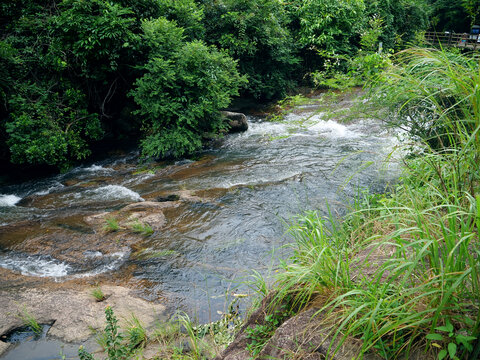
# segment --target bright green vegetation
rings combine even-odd
[[[224,130],[227,126],[218,115],[218,110],[227,107],[235,95],[248,96],[263,100],[283,97],[297,85],[343,87],[364,81],[387,66],[390,51],[404,48],[409,42],[417,39],[425,29],[468,31],[471,24],[479,19],[478,1],[456,0],[385,0],[296,0],[285,2],[278,0],[141,0],[86,1],[82,0],[29,0],[1,2],[0,15],[0,161],[26,165],[46,165],[64,170],[89,156],[93,144],[103,139],[138,139],[145,158],[156,158],[188,156],[200,149],[208,139]],[[376,54],[380,40],[385,48],[382,54]],[[356,74],[355,82],[345,74]]]
[[[292,245],[293,255],[277,278],[278,300],[292,295],[294,307],[316,304],[323,313],[323,321],[335,325],[330,335],[338,340],[338,347],[348,336],[362,340],[362,352],[372,351],[386,359],[401,358],[418,351],[426,357],[476,359],[480,354],[480,245],[479,241],[480,215],[480,63],[478,57],[454,52],[413,49],[397,54],[393,63],[374,85],[371,97],[384,107],[383,117],[392,126],[409,130],[412,141],[406,150],[404,173],[399,184],[388,194],[378,195],[366,194],[355,202],[351,211],[340,223],[331,217],[324,218],[317,212],[310,212],[299,217],[289,230],[295,241]],[[338,349],[331,347],[331,355]]]
[[[283,321],[287,319],[293,315],[293,310],[288,309],[288,305],[282,304],[279,308],[266,315],[264,319],[264,324],[258,324],[254,327],[249,327],[245,329],[247,339],[251,340],[247,345],[247,349],[253,357],[255,357],[260,354],[261,351],[274,333],[277,328],[281,325]]]
[[[96,286],[93,290],[92,288],[91,294],[95,299],[98,302],[100,302],[106,299],[105,295],[99,286]]]
[[[136,316],[132,314],[131,318],[127,320],[125,329],[120,329],[117,319],[111,307],[105,308],[106,324],[105,329],[97,334],[97,342],[103,348],[108,360],[122,360],[142,358],[142,351],[148,343],[158,345],[158,353],[155,357],[160,359],[191,360],[209,359],[215,357],[229,343],[233,340],[234,331],[242,323],[235,309],[235,300],[230,305],[227,313],[218,321],[198,326],[194,324],[187,314],[177,314],[172,320],[157,324],[154,329],[147,330]],[[81,360],[95,360],[92,354],[89,353],[81,346],[78,353]],[[184,344],[187,340],[191,346],[187,349]]]
[[[110,217],[105,220],[106,224],[104,227],[104,230],[108,232],[115,232],[120,230],[123,229],[119,224],[118,220],[117,219],[113,217]]]
[[[149,236],[154,233],[154,232],[151,226],[147,224],[143,224],[139,222],[136,222],[131,226],[133,231],[137,233],[141,234],[145,236]]]
[[[27,327],[37,335],[40,335],[42,332],[42,327],[38,322],[36,318],[25,308],[23,308],[22,312],[18,316],[23,322],[26,327]]]

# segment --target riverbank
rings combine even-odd
[[[408,156],[404,157],[404,168],[400,183],[385,195],[365,194],[358,197],[351,210],[341,221],[318,212],[308,212],[298,218],[289,231],[295,241],[291,246],[293,254],[285,263],[259,316],[251,318],[235,341],[218,359],[325,359],[363,358],[370,359],[477,359],[480,355],[480,244],[479,240],[480,212],[479,132],[480,128],[478,58],[426,49],[413,49],[397,55],[396,64],[389,69],[376,89],[380,104],[391,107],[394,116],[386,117],[391,125],[408,130],[411,141],[406,147]]]

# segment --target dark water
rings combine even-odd
[[[266,275],[275,265],[275,258],[284,255],[279,248],[289,240],[285,235],[286,225],[295,215],[309,209],[319,209],[326,212],[327,202],[334,212],[342,214],[359,187],[367,187],[374,191],[382,191],[397,175],[396,164],[386,164],[385,159],[395,145],[395,139],[375,120],[358,120],[345,125],[324,118],[323,113],[315,114],[313,108],[300,114],[290,114],[283,123],[270,123],[259,118],[249,117],[250,129],[245,133],[227,136],[220,147],[203,152],[197,161],[181,161],[173,164],[161,163],[139,164],[137,152],[74,169],[69,173],[0,188],[0,225],[5,229],[21,222],[29,225],[0,233],[0,266],[15,272],[62,281],[81,276],[94,277],[100,274],[129,272],[129,286],[136,288],[141,296],[151,300],[162,299],[197,316],[201,322],[216,319],[217,310],[224,310],[226,295],[235,289],[235,281],[244,278],[252,268]],[[180,190],[199,197],[202,201],[182,202],[180,206],[165,211],[167,226],[142,241],[140,252],[125,251],[106,258],[94,248],[84,255],[86,260],[96,259],[89,268],[78,268],[76,264],[43,255],[27,254],[21,249],[25,240],[51,228],[83,234],[91,230],[81,220],[83,216],[97,212],[114,210],[126,204],[168,196]]]

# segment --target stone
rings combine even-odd
[[[229,128],[229,133],[234,133],[243,132],[248,130],[248,124],[246,116],[242,113],[238,113],[225,111],[221,111],[221,115],[227,119],[228,120]]]
[[[137,222],[147,224],[154,230],[159,230],[164,226],[166,222],[166,218],[162,212],[149,213],[141,212],[134,212],[128,217],[127,222],[127,226],[131,226]]]
[[[15,292],[0,291],[0,298],[0,336],[24,325],[19,316],[24,311],[28,311],[40,324],[53,323],[47,335],[52,336],[64,342],[82,342],[92,337],[92,329],[103,329],[105,325],[105,318],[104,311],[106,306],[111,306],[122,327],[126,326],[133,313],[147,329],[153,327],[166,310],[164,305],[151,303],[132,295],[130,289],[120,286],[100,286],[107,298],[104,302],[97,302],[91,294],[91,288],[86,288],[82,290],[68,289],[30,289],[25,291]]]
[[[95,214],[87,216],[83,219],[84,222],[89,225],[96,226],[101,225],[105,225],[105,222],[107,218],[111,215],[109,212],[103,212],[101,213]]]
[[[0,356],[1,356],[5,353],[6,353],[9,348],[11,344],[1,341],[0,342]]]
[[[143,201],[145,202],[141,202],[130,204],[121,209],[120,212],[127,212],[154,211],[158,211],[172,206],[173,205],[168,202]]]

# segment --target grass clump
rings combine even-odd
[[[334,340],[328,354],[333,355],[349,336],[362,341],[361,353],[374,352],[386,359],[407,358],[414,352],[422,351],[425,358],[476,359],[480,356],[480,247],[479,239],[480,217],[480,80],[479,59],[473,56],[421,49],[415,49],[399,54],[396,65],[382,76],[383,82],[375,84],[380,90],[379,103],[389,105],[391,110],[387,118],[390,125],[407,129],[416,143],[410,156],[405,159],[405,169],[400,183],[389,195],[367,195],[355,203],[350,214],[340,223],[312,211],[299,217],[289,230],[294,240],[292,257],[278,278],[279,298],[292,295],[297,305],[320,304],[323,322],[333,325],[330,335]]]
[[[118,220],[113,217],[112,217],[105,219],[106,223],[106,226],[105,224],[104,230],[108,232],[116,232],[122,229],[120,225],[119,224]]]
[[[105,294],[103,292],[99,286],[96,286],[96,287],[92,289],[91,294],[94,297],[97,302],[101,302],[105,300],[106,298]]]
[[[150,225],[145,223],[145,224],[138,222],[135,223],[131,225],[132,230],[136,233],[142,234],[144,236],[149,236],[153,234],[155,232],[154,231]]]
[[[42,333],[43,329],[41,325],[40,325],[35,317],[24,307],[21,312],[18,316],[23,322],[25,326],[35,333],[37,335],[43,334]]]

